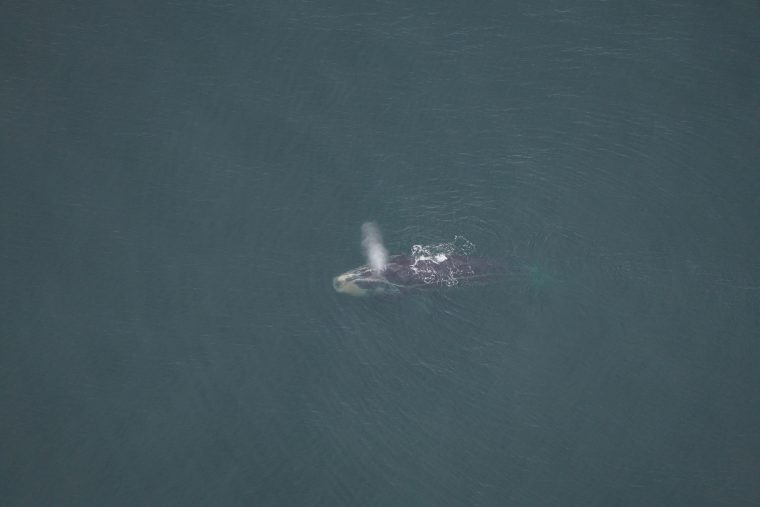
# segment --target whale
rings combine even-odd
[[[333,278],[333,287],[337,292],[353,296],[388,295],[397,295],[422,290],[470,286],[489,283],[508,273],[507,267],[499,262],[478,257],[438,254],[439,255],[414,257],[405,255],[395,255],[388,258],[382,270],[373,270],[370,265],[364,265],[341,274]]]
[[[333,278],[333,287],[337,292],[353,296],[384,295],[396,295],[420,290],[467,286],[491,282],[510,271],[506,265],[498,261],[467,255],[461,255],[445,252],[433,252],[418,245],[413,246],[413,255],[397,255],[389,256],[382,242],[382,237],[376,224],[369,222],[362,224],[362,245],[368,263],[345,272]]]

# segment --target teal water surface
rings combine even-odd
[[[2,10],[0,248],[3,275],[0,328],[0,492],[4,505],[756,505],[760,498],[760,422],[758,229],[760,93],[760,8],[755,2],[640,2],[632,5],[586,0],[567,6],[548,1],[480,4],[377,2],[6,3]],[[480,287],[389,298],[354,298],[334,292],[332,277],[363,263],[359,228],[367,220],[377,221],[392,254],[465,236],[483,256],[524,261],[527,275]]]

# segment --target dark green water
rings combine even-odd
[[[760,171],[760,6],[755,2],[609,2],[585,0],[566,5],[551,1],[487,2],[474,6],[451,2],[5,2],[0,9],[0,261],[0,496],[4,505],[416,505],[757,505],[760,501],[760,341]],[[378,221],[392,254],[463,235],[485,256],[524,259],[539,274],[485,287],[388,299],[355,299],[334,292],[331,277],[362,263],[359,228],[366,219]]]

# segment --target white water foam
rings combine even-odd
[[[445,262],[451,256],[466,256],[472,254],[475,250],[475,245],[463,236],[455,236],[452,242],[429,245],[422,245],[416,244],[412,246],[412,253],[413,262],[411,269],[422,278],[423,282],[427,284],[454,286],[459,284],[459,278],[463,275],[470,275],[472,271],[464,272],[457,270],[451,265],[448,270],[442,270],[440,264]]]

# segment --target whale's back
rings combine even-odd
[[[391,283],[407,289],[418,288],[430,288],[473,284],[489,282],[508,272],[507,266],[497,261],[482,258],[465,256],[437,256],[418,258],[401,255],[390,258],[382,275]]]

